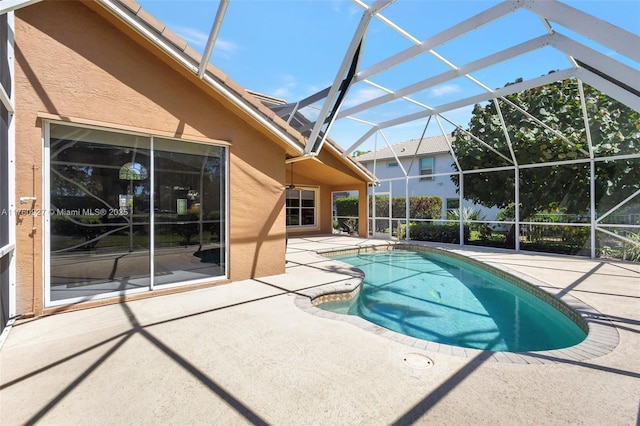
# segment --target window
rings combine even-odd
[[[46,147],[48,163],[48,197],[47,248],[48,254],[47,303],[52,304],[112,296],[124,293],[148,291],[164,286],[200,282],[226,276],[226,147],[57,124],[49,124],[49,139]]]
[[[427,157],[425,158],[421,158],[420,161],[420,176],[421,176],[420,180],[433,180],[433,176],[429,176],[433,174],[433,167],[434,159],[431,157]]]
[[[399,165],[397,161],[392,161],[387,163],[387,167],[398,167]]]
[[[460,204],[459,199],[460,198],[447,198],[446,201],[446,209],[448,210],[459,209]]]
[[[316,213],[317,209],[317,189],[307,188],[297,188],[295,189],[287,189],[286,194],[286,223],[287,227],[315,227],[317,223]]]

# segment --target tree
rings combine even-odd
[[[589,159],[589,149],[580,99],[578,82],[572,78],[506,96],[507,102],[501,99],[497,101],[504,119],[517,164],[521,165],[538,164],[572,160]],[[584,213],[590,209],[590,162],[519,169],[520,217],[524,220],[537,212],[554,210],[574,214]],[[640,113],[584,84],[587,113],[595,158],[626,154],[640,154]],[[453,147],[461,168],[465,170],[475,170],[514,165],[509,161],[512,157],[494,101],[483,106],[475,104],[468,131],[493,148],[495,152],[479,143],[465,132],[457,130]],[[631,195],[640,188],[640,157],[596,162],[596,208],[598,212],[606,211]],[[515,174],[513,170],[466,174],[464,180],[464,198],[489,207],[505,208],[514,203]],[[509,102],[526,111],[548,127],[543,126],[514,107]],[[452,175],[452,180],[459,186],[458,175]]]

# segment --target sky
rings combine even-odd
[[[295,102],[330,86],[335,78],[363,14],[363,8],[351,0],[230,0],[210,61],[242,87],[291,102]],[[343,111],[362,102],[385,94],[376,85],[395,90],[451,69],[439,57],[458,67],[482,57],[547,33],[540,18],[527,10],[519,10],[433,49],[436,54],[423,54],[370,78],[372,85],[361,82],[351,87],[342,107]],[[382,11],[382,15],[405,31],[405,37],[376,18],[369,24],[359,67],[361,71],[413,45],[409,37],[422,41],[500,2],[484,0],[397,0]],[[417,104],[405,101],[395,101],[337,121],[328,135],[345,149],[353,146],[371,127],[371,123],[379,123],[407,114],[424,110],[424,105],[433,107],[484,92],[484,88],[464,76],[409,96]],[[219,4],[219,0],[138,0],[139,4],[199,52],[203,52]],[[567,59],[560,51],[547,47],[473,73],[472,77],[493,90],[519,78],[528,79],[570,67]],[[414,138],[452,132],[453,127],[448,121],[464,127],[468,125],[473,105],[443,113],[440,123],[424,119],[384,129],[362,142],[356,149],[368,150]],[[636,34],[640,34],[640,0],[564,0],[566,4]],[[552,22],[553,29],[636,69],[640,69],[640,64]],[[304,111],[311,118],[315,118],[320,103]]]

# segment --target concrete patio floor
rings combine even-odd
[[[579,360],[560,358],[544,363],[497,362],[492,352],[480,352],[472,357],[397,341],[346,322],[311,314],[294,303],[299,294],[321,285],[352,282],[359,274],[343,264],[317,255],[316,251],[388,243],[384,241],[331,236],[289,239],[286,274],[170,295],[16,322],[0,350],[0,425],[35,424],[65,425],[254,424],[295,425],[477,424],[534,424],[637,425],[640,420],[640,264],[451,246],[442,247],[527,276],[573,296],[600,312],[599,320],[620,337],[617,346],[606,354]],[[421,354],[434,361],[430,369],[404,359],[422,359]]]

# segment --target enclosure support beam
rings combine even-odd
[[[409,180],[408,175],[405,179],[405,223],[406,225],[405,240],[408,241],[410,240],[410,207],[409,184]]]
[[[590,238],[591,242],[590,247],[590,256],[592,259],[596,258],[596,229],[597,221],[595,191],[595,161],[591,158],[590,165]]]
[[[351,69],[357,69],[361,47],[369,24],[372,17],[396,0],[376,0],[364,13],[354,35],[340,67],[323,105],[309,137],[305,149],[305,154],[317,155],[320,151],[335,119],[345,94],[352,82],[347,80],[354,77],[349,75]],[[326,123],[327,127],[321,136],[321,132]]]
[[[459,242],[460,246],[464,246],[464,226],[462,210],[463,206],[464,198],[464,175],[461,170],[459,173],[459,183],[460,181],[459,190],[459,205],[458,209],[459,211],[458,218],[459,232],[460,238],[459,236],[460,241]]]
[[[422,91],[462,76],[467,75],[472,72],[483,69],[526,53],[550,45],[553,39],[554,35],[544,35],[517,45],[480,59],[442,73],[394,91],[384,89],[388,94],[372,99],[345,110],[338,114],[338,118],[364,111],[395,100],[404,98],[408,95]]]
[[[7,74],[0,85],[2,89],[2,101],[7,113],[7,120],[4,137],[6,145],[6,156],[0,167],[6,170],[7,183],[3,183],[2,197],[6,197],[1,204],[11,212],[16,212],[15,179],[16,166],[15,155],[16,142],[15,131],[15,66],[14,62],[15,54],[15,41],[14,37],[15,23],[14,8],[2,11],[6,14],[6,33],[2,35],[6,57],[0,58],[5,62]],[[0,259],[6,262],[8,266],[5,276],[0,279],[3,304],[1,323],[5,327],[11,324],[17,316],[16,290],[17,282],[16,243],[16,226],[9,220],[6,238],[6,245],[0,247]],[[6,336],[2,326],[0,327],[0,348]],[[6,7],[9,2],[3,1],[1,7]],[[25,2],[13,2],[23,4]]]
[[[565,4],[559,1],[543,1],[527,0],[523,7],[536,13],[569,29],[577,32],[640,63],[640,49],[637,48],[640,44],[640,37],[636,35]]]
[[[220,0],[220,2],[217,13],[212,26],[204,52],[199,65],[198,73],[198,77],[202,79],[205,73],[208,62],[209,64],[210,57],[218,35],[229,1],[230,0]]]
[[[512,141],[507,128],[502,111],[498,102],[497,99],[493,99],[493,102],[500,121],[502,130],[506,140],[512,160],[513,164],[518,164],[513,147]]]
[[[427,51],[474,30],[488,23],[498,19],[522,7],[516,2],[510,2],[504,1],[456,25],[445,30],[434,36],[424,40],[419,45],[415,45],[376,64],[368,68],[357,73],[354,79],[354,83],[368,78],[387,70]]]
[[[617,210],[631,200],[637,196],[640,196],[640,189],[636,191],[631,195],[606,212],[597,219],[596,222],[598,224],[605,218],[616,211]]]
[[[520,226],[521,226],[520,221],[520,187],[519,183],[520,181],[519,176],[520,168],[516,165],[514,172],[514,181],[515,195],[514,193],[515,201],[515,229],[514,233],[515,239],[515,245],[514,247],[516,252],[520,252],[520,237],[521,233]]]
[[[571,77],[575,74],[576,70],[571,68],[545,75],[498,89],[491,93],[484,93],[466,98],[453,102],[434,107],[432,111],[423,111],[411,114],[384,122],[379,123],[375,129],[382,129],[414,121],[429,116],[457,109],[465,106],[472,105],[490,100],[496,97],[504,96],[543,85],[549,83]]]

